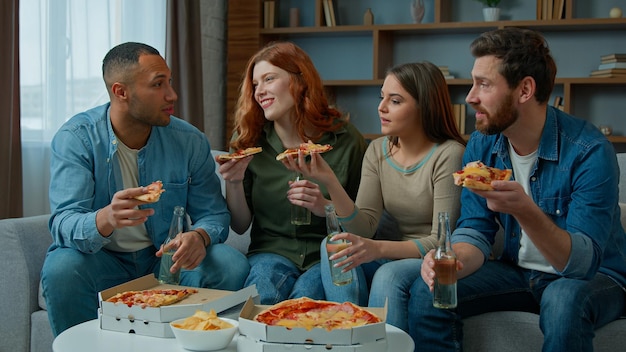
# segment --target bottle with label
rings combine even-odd
[[[163,284],[171,284],[178,285],[180,281],[180,269],[174,273],[170,272],[170,269],[173,263],[173,256],[177,248],[170,248],[162,254],[159,273],[158,281]],[[185,208],[180,206],[175,206],[168,236],[162,245],[165,246],[176,238],[180,233],[184,232],[186,217]]]
[[[435,264],[434,267],[435,273],[433,299],[433,305],[437,308],[449,309],[456,308],[457,304],[457,287],[456,264],[456,256],[452,249],[450,242],[450,235],[449,214],[446,212],[440,212],[438,215],[438,246],[435,252],[434,259]]]
[[[339,221],[335,212],[335,208],[333,204],[327,204],[325,208],[327,231],[328,236],[327,237],[326,247],[329,257],[333,254],[338,252],[348,247],[348,242],[343,239],[334,241],[330,240],[333,236],[341,232]],[[334,285],[340,286],[348,284],[352,282],[353,277],[352,271],[343,272],[343,267],[335,267],[334,265],[346,259],[347,255],[334,260],[329,260],[329,264],[331,273],[332,280]]]

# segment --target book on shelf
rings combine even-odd
[[[334,11],[334,6],[332,0],[323,0],[323,7],[325,18],[326,25],[330,27],[331,26],[336,26],[336,23]]]
[[[602,75],[610,74],[615,75],[626,75],[626,68],[610,68],[612,69],[607,69],[595,70],[591,72],[591,77],[596,77]]]
[[[599,74],[593,75],[590,77],[595,78],[626,78],[626,73],[606,73],[604,74]]]
[[[464,104],[453,104],[453,113],[455,118],[456,126],[460,134],[465,134],[466,112],[466,105]]]
[[[563,99],[561,96],[555,96],[553,103],[553,106],[561,110],[564,110]]]
[[[276,23],[276,18],[275,11],[276,13],[275,1],[264,1],[264,28],[274,28]]]
[[[546,20],[560,19],[564,18],[564,14],[565,4],[566,0],[538,0],[537,5],[537,9],[536,13],[537,19]]]
[[[610,54],[601,56],[601,63],[623,62],[626,62],[626,53],[612,53],[614,54]]]
[[[599,65],[598,70],[602,70],[618,68],[626,68],[626,61],[622,62],[619,62],[603,63]]]
[[[450,73],[448,67],[449,66],[438,66],[439,70],[441,71],[444,76],[445,79],[452,79],[456,77]]]

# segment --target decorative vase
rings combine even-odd
[[[483,16],[485,21],[498,21],[500,16],[500,9],[498,8],[483,8]]]
[[[422,0],[412,0],[411,3],[411,14],[415,23],[421,23],[425,13],[425,8],[424,1]]]
[[[374,16],[371,10],[371,8],[367,8],[366,12],[364,14],[364,25],[373,25],[374,21]]]

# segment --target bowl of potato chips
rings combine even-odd
[[[176,320],[170,323],[171,328],[179,344],[185,349],[195,351],[208,351],[224,349],[230,344],[238,329],[238,320],[217,317],[214,310],[207,312],[198,310],[192,316],[185,318]]]

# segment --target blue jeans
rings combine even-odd
[[[98,300],[98,292],[151,273],[158,275],[160,259],[155,256],[156,249],[151,246],[140,251],[127,253],[111,251],[104,249],[92,254],[87,254],[71,248],[54,248],[47,253],[41,274],[43,292],[53,333],[56,336],[68,328],[83,322],[97,318]],[[249,271],[247,259],[242,253],[225,244],[216,244],[207,248],[207,254],[203,262],[194,270],[181,270],[181,285],[188,286],[229,290],[238,290],[242,288]]]
[[[552,352],[565,351],[593,351],[592,342],[595,330],[616,319],[624,312],[625,295],[622,287],[611,278],[599,273],[590,281],[565,278],[556,275],[523,269],[514,265],[498,261],[488,261],[475,273],[457,282],[458,306],[455,310],[436,309],[432,304],[432,293],[421,278],[415,281],[410,290],[409,315],[409,333],[415,342],[416,348],[423,347],[430,351],[461,351],[463,336],[461,319],[486,312],[506,310],[520,310],[540,312],[540,327],[544,337],[543,350]]]
[[[408,332],[408,317],[409,291],[414,281],[420,278],[420,271],[421,259],[402,259],[388,262],[382,265],[376,272],[373,279],[370,292],[369,303],[369,307],[383,307],[387,300],[387,317],[386,322]]]
[[[260,303],[264,305],[272,305],[287,299],[303,297],[307,297],[318,300],[325,298],[323,289],[320,278],[320,263],[314,265],[305,271],[301,271],[292,261],[280,255],[272,253],[257,253],[248,258],[250,266],[250,272],[245,282],[245,287],[255,284],[260,297]]]

